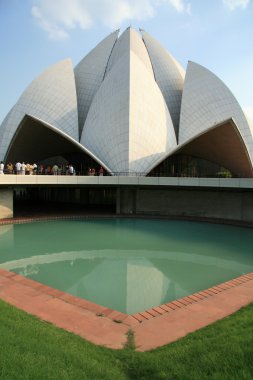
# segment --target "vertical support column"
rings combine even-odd
[[[120,187],[117,187],[116,192],[116,214],[120,214],[121,212],[121,194]]]
[[[134,213],[135,215],[138,211],[139,199],[139,187],[137,187],[135,188],[134,201]]]
[[[11,218],[13,218],[13,189],[0,189],[0,219]]]

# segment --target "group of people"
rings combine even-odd
[[[98,171],[97,173],[95,169],[96,168],[88,168],[87,174],[90,176],[94,176],[98,174],[99,176],[103,176],[104,174],[104,170],[102,166],[101,166]]]
[[[52,166],[47,166],[45,170],[46,171],[45,174],[62,175],[75,175],[76,173],[76,172],[72,164],[66,165],[59,165],[55,164],[51,167]]]
[[[15,165],[11,163],[8,163],[5,169],[5,165],[3,161],[1,161],[0,166],[0,174],[36,174],[37,172],[37,168],[38,168],[37,164],[28,164],[17,162]]]
[[[57,175],[66,174],[70,175],[74,175],[75,174],[75,170],[72,164],[57,166],[59,165],[55,164],[52,166],[49,165],[45,166],[41,164],[39,164],[33,163],[33,164],[22,162],[22,163],[18,161],[16,164],[8,163],[5,168],[4,162],[2,161],[1,160],[0,167],[0,174],[6,174],[29,175],[44,174],[51,175],[49,174]]]
[[[76,171],[72,164],[64,165],[59,165],[55,164],[51,166],[50,165],[46,165],[34,163],[33,164],[21,162],[18,161],[16,164],[10,163],[7,164],[6,167],[3,161],[1,161],[0,166],[0,175],[3,174],[32,175],[40,174],[53,175],[76,175]],[[104,176],[104,170],[102,166],[97,170],[97,172],[95,168],[88,168],[87,175],[92,176],[97,176],[95,175]]]

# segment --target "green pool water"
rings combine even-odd
[[[196,292],[246,273],[253,271],[253,229],[223,225],[182,221],[125,219],[88,219],[86,220],[56,221],[40,222],[16,225],[0,226],[0,267],[7,269],[87,300],[130,314],[142,311],[147,309]]]

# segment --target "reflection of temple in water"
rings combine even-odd
[[[91,297],[90,300],[96,300],[95,302],[130,314],[142,310],[158,305],[164,302],[171,281],[162,273],[149,262],[151,261],[144,259],[122,259],[120,260],[105,260],[99,263],[93,270],[93,271],[83,278],[73,287],[67,290],[80,296],[82,293],[86,293]]]
[[[0,267],[11,270],[56,288],[107,307],[131,314],[180,298],[228,279],[235,277],[242,273],[252,271],[252,266],[216,257],[196,255],[179,252],[149,251],[103,250],[96,251],[83,251],[67,252],[39,255],[17,260],[5,261]]]
[[[10,224],[6,225],[0,225],[0,231],[1,247],[4,248],[10,248],[13,246],[14,238],[14,233],[13,224]]]

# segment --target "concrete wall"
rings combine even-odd
[[[0,219],[8,218],[12,218],[13,216],[13,190],[11,189],[0,189]]]
[[[120,200],[120,212],[124,214],[141,214],[164,215],[172,216],[209,218],[224,219],[253,222],[253,190],[231,190],[224,189],[214,190],[200,189],[202,190],[192,189],[146,189],[142,188],[138,189],[129,189],[121,189]]]
[[[119,189],[117,193],[117,213],[128,214],[136,214],[137,189],[133,188],[117,188]]]

